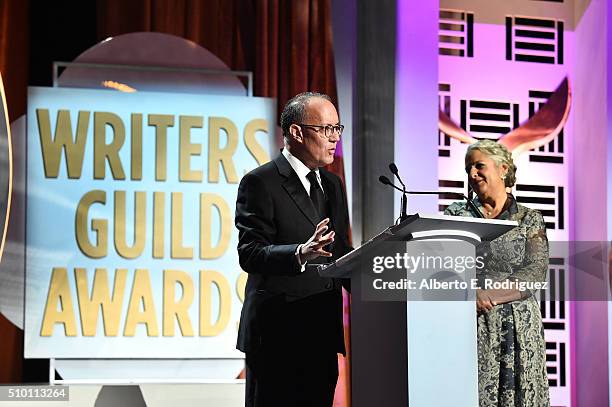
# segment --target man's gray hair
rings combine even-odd
[[[304,92],[295,96],[288,101],[284,107],[280,119],[280,123],[285,140],[290,138],[289,129],[292,124],[297,123],[302,123],[304,119],[305,107],[308,102],[311,98],[321,98],[331,102],[331,98],[325,94],[314,92]]]
[[[512,187],[516,181],[516,174],[517,168],[513,160],[512,155],[505,146],[495,141],[487,139],[483,139],[473,144],[469,145],[465,156],[466,160],[473,150],[477,150],[483,153],[493,160],[498,167],[503,164],[507,164],[508,170],[505,176],[504,181],[506,187]]]

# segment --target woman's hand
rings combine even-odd
[[[476,292],[477,298],[476,302],[477,312],[485,312],[490,311],[493,307],[497,305],[497,302],[492,299],[487,290],[481,289],[477,289]]]

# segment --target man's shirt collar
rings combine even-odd
[[[287,148],[283,148],[282,151],[283,156],[286,158],[292,168],[298,176],[304,187],[308,195],[310,191],[310,181],[306,177],[311,171],[305,164],[296,157],[290,153]],[[318,182],[322,189],[321,176],[320,178],[319,168],[317,168],[313,171],[315,171],[317,178]]]

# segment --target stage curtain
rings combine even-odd
[[[254,92],[256,96],[278,97],[279,109],[292,95],[308,90],[326,92],[336,101],[336,87],[332,45],[331,8],[330,0],[130,0],[98,0],[98,40],[130,32],[145,31],[165,32],[191,40],[207,48],[234,70],[248,70],[254,72]]]
[[[0,70],[4,84],[10,122],[26,113],[26,101],[28,77],[28,41],[29,37],[28,20],[29,0],[0,0]],[[0,315],[0,383],[19,383],[22,379],[23,331],[16,327],[2,315]]]
[[[29,56],[27,51],[29,47],[29,28],[28,24],[29,0],[0,0],[0,70],[3,78],[7,101],[9,105],[9,120],[12,121],[24,114],[26,110],[26,101],[28,78],[28,66]]]

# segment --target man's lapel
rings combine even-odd
[[[330,173],[325,170],[321,168],[319,172],[320,173],[323,186],[325,193],[327,196],[327,201],[328,215],[330,219],[329,230],[336,231],[337,210],[338,210],[337,192],[333,182],[330,177]],[[333,253],[336,242],[335,241],[326,247],[326,250]]]
[[[286,159],[281,153],[274,161],[280,174],[286,178],[282,185],[301,211],[315,227],[318,222],[318,215],[313,203],[296,173],[295,173]]]
[[[319,171],[321,178],[325,194],[327,195],[328,207],[329,215],[332,222],[337,218],[337,211],[338,207],[337,194],[334,184],[330,177],[328,172],[321,168]]]

